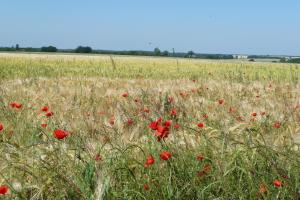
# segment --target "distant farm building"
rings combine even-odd
[[[248,55],[244,55],[236,54],[237,55],[232,55],[234,59],[247,59],[248,57]]]

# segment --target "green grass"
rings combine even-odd
[[[291,64],[257,63],[180,59],[175,59],[140,57],[115,57],[103,56],[35,55],[1,54],[0,59],[0,122],[5,127],[0,133],[0,185],[7,185],[10,193],[0,196],[1,199],[171,199],[300,199],[300,99],[299,66]],[[161,117],[163,121],[172,120],[169,136],[159,142],[155,136],[155,131],[149,128],[149,124]],[[61,141],[52,136],[55,129],[63,129],[71,134]],[[167,161],[159,159],[162,151],[169,151],[173,156]],[[144,165],[149,154],[155,158],[154,164],[146,168]],[[40,109],[47,105],[54,115],[48,118]],[[10,107],[11,102],[20,102],[24,106],[19,109]],[[283,182],[281,187],[274,186],[275,179]],[[171,116],[170,111],[175,108],[177,112],[176,116]],[[197,123],[204,123],[204,128],[197,127]],[[47,129],[40,126],[44,123],[48,124]],[[181,128],[175,129],[174,124],[179,124]],[[203,156],[203,160],[196,160],[199,155]],[[219,99],[224,99],[224,104],[219,104]],[[128,119],[132,119],[134,124],[128,124]],[[275,128],[276,121],[280,123],[280,127]],[[150,187],[147,191],[144,187],[145,183]],[[128,93],[128,97],[122,97],[123,93]],[[267,192],[260,192],[263,186]],[[102,159],[95,159],[99,154]],[[151,112],[145,112],[146,107]]]

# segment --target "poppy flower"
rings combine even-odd
[[[231,107],[230,107],[228,112],[230,113],[234,113],[235,111],[235,109]]]
[[[46,128],[47,126],[47,124],[41,124],[42,129],[43,128]]]
[[[277,121],[277,122],[274,123],[273,127],[279,129],[281,127],[281,123]]]
[[[50,107],[44,106],[41,110],[41,111],[46,112],[48,112],[49,108]]]
[[[101,155],[99,154],[98,153],[95,157],[96,162],[97,161],[101,161],[102,159]]]
[[[174,124],[174,129],[179,129],[180,127],[180,125],[178,124]]]
[[[173,156],[172,155],[169,151],[163,151],[160,155],[160,159],[163,160],[167,161],[169,159]]]
[[[16,102],[12,102],[11,104],[10,102],[10,106],[13,108],[19,109],[22,108],[22,104]]]
[[[0,185],[0,195],[4,195],[8,193],[9,189],[8,186],[4,185]]]
[[[131,119],[129,119],[128,118],[127,123],[129,126],[133,124],[135,122]]]
[[[150,109],[148,108],[144,108],[144,110],[142,110],[146,113],[149,113],[150,111]]]
[[[265,112],[264,112],[259,113],[263,116],[267,113]]]
[[[168,120],[164,122],[164,126],[165,126],[169,127],[172,123],[172,120]]]
[[[273,181],[273,185],[278,188],[282,186],[282,181],[281,181],[277,179]]]
[[[206,174],[207,173],[210,171],[211,167],[209,164],[205,164],[203,168],[203,170]]]
[[[204,160],[204,156],[203,155],[199,155],[195,158],[199,161],[200,161]]]
[[[122,94],[123,97],[128,97],[130,95],[127,93],[128,92]]]
[[[205,174],[206,173],[202,170],[198,172],[197,171],[197,176],[200,177],[204,176]]]
[[[204,128],[205,126],[205,124],[203,123],[199,123],[196,125],[200,128]]]
[[[53,136],[58,139],[61,140],[70,135],[69,134],[67,131],[60,129],[56,129],[58,130],[54,130],[54,132]]]
[[[220,105],[224,104],[224,99],[219,99],[218,102]]]
[[[267,191],[266,185],[264,184],[260,184],[259,191],[259,193],[266,193]]]
[[[48,112],[44,115],[47,117],[50,117],[54,115],[54,113],[52,112]]]
[[[208,118],[208,115],[207,114],[203,114],[203,118],[206,119]]]
[[[144,184],[143,188],[144,186],[144,190],[148,191],[150,188],[148,184]]]
[[[251,116],[256,117],[257,115],[256,111],[255,113],[254,111],[251,115]]]
[[[169,134],[169,127],[165,126],[163,126],[159,125],[158,127],[157,125],[157,129],[155,135],[158,139],[158,141],[159,141],[164,138],[167,138]]]
[[[153,130],[157,130],[158,126],[162,120],[160,117],[159,119],[155,121],[150,123],[149,128],[151,128]]]
[[[4,128],[4,126],[1,122],[0,125],[0,133]]]
[[[174,98],[172,97],[168,97],[168,102],[170,103],[174,102]]]
[[[112,116],[109,120],[109,123],[112,127],[115,123],[115,118],[113,117]]]
[[[177,110],[174,108],[173,108],[170,113],[171,116],[175,117],[177,114]]]
[[[145,168],[147,168],[155,163],[155,160],[153,156],[151,155],[149,155],[146,160],[146,161],[144,165]]]

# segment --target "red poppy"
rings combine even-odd
[[[159,141],[164,138],[167,138],[169,134],[169,127],[165,126],[158,125],[157,128],[155,135],[158,139],[158,141]]]
[[[122,94],[123,97],[128,97],[130,95],[127,93],[128,92]]]
[[[267,188],[265,184],[260,184],[259,191],[259,193],[266,193],[267,192]]]
[[[174,108],[173,108],[170,113],[171,116],[175,117],[177,114],[177,110]]]
[[[54,115],[54,113],[52,112],[47,112],[46,115],[46,117],[50,117]]]
[[[42,129],[43,128],[46,128],[47,126],[47,124],[41,124]]]
[[[131,119],[129,119],[128,118],[127,123],[129,126],[133,124],[135,122]]]
[[[179,129],[180,127],[180,125],[178,124],[174,124],[174,129]]]
[[[22,108],[22,104],[16,102],[12,102],[11,104],[10,102],[10,106],[13,108],[17,108],[18,109]]]
[[[9,189],[9,187],[5,185],[0,185],[0,195],[4,195],[8,193]]]
[[[200,161],[204,160],[204,156],[203,155],[199,155],[195,158],[199,161]]]
[[[235,111],[235,109],[231,107],[230,107],[228,112],[230,113],[234,113]]]
[[[204,128],[205,126],[205,124],[203,123],[199,123],[197,126],[200,128]]]
[[[172,120],[168,120],[164,122],[164,126],[168,127],[172,124]]]
[[[219,99],[218,102],[220,105],[224,104],[224,99]]]
[[[150,188],[148,184],[144,184],[143,188],[144,186],[144,190],[148,191]]]
[[[278,188],[282,186],[282,181],[281,181],[277,179],[273,181],[273,185]]]
[[[208,117],[208,115],[207,114],[203,114],[203,118],[207,119]]]
[[[65,137],[69,136],[69,133],[66,131],[61,129],[57,129],[56,131],[55,129],[53,136],[58,139],[60,140],[65,138]]]
[[[169,159],[173,156],[172,155],[169,151],[163,151],[160,155],[160,159],[163,160],[167,161]]]
[[[44,106],[41,110],[41,111],[46,112],[48,112],[49,108],[50,107]]]
[[[144,110],[142,110],[146,113],[149,113],[150,111],[150,109],[148,108],[144,108]]]
[[[254,117],[258,116],[257,115],[256,111],[255,113],[254,111],[251,115]]]
[[[203,168],[203,170],[206,174],[207,173],[210,171],[211,167],[209,164],[205,164]]]
[[[267,113],[265,112],[264,112],[259,113],[263,116]]]
[[[168,97],[168,102],[170,103],[174,102],[174,98],[172,97]]]
[[[200,177],[204,176],[205,174],[206,173],[202,170],[198,172],[197,171],[197,176]]]
[[[151,128],[153,130],[157,130],[158,126],[162,120],[160,117],[159,119],[155,121],[150,123],[149,128]]]
[[[99,154],[98,153],[95,157],[96,162],[97,161],[101,161],[102,159],[101,155]]]
[[[109,124],[112,126],[113,126],[115,122],[115,118],[113,117],[112,116],[109,120]]]
[[[277,122],[274,123],[273,127],[279,129],[281,127],[281,123],[277,121]]]
[[[151,155],[150,154],[147,158],[145,163],[144,166],[146,168],[154,164],[155,162],[155,160],[153,156]]]
[[[4,128],[4,126],[1,122],[0,125],[0,133]]]

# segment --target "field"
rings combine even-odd
[[[167,58],[91,55],[27,54],[9,54],[1,53],[0,59],[0,199],[88,199],[153,199],[157,200],[196,199],[300,199],[300,65],[259,62],[235,61],[222,61]]]

